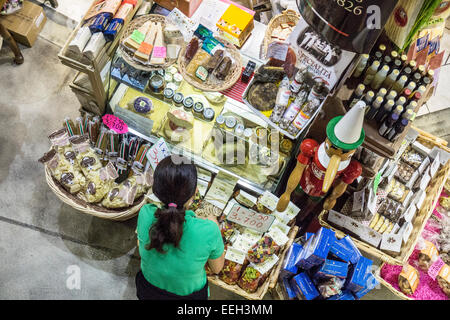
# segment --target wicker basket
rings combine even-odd
[[[49,169],[45,166],[46,181],[50,188],[58,197],[62,201],[77,210],[103,219],[118,221],[124,221],[132,218],[137,215],[142,206],[147,202],[147,198],[145,195],[136,200],[133,205],[125,209],[109,209],[93,204],[88,203],[65,190],[59,182],[53,178]]]
[[[445,183],[449,176],[450,170],[450,161],[448,161],[434,177],[426,189],[426,198],[420,210],[416,214],[413,221],[413,229],[408,241],[405,245],[402,246],[400,255],[394,257],[362,241],[352,237],[352,239],[358,248],[368,254],[376,257],[384,262],[394,265],[402,265],[406,263],[412,253],[421,233],[423,230],[428,219],[432,214],[441,193],[441,191]],[[336,236],[340,238],[344,237],[346,234],[327,223],[328,211],[324,210],[319,216],[319,221],[322,226],[329,228],[336,232]]]
[[[204,91],[222,91],[228,89],[234,85],[239,79],[242,73],[242,62],[240,53],[238,49],[232,44],[221,38],[220,37],[220,41],[225,45],[227,51],[231,56],[234,61],[233,65],[225,80],[218,84],[216,83],[210,83],[207,81],[204,83],[198,81],[188,74],[187,75],[186,69],[188,64],[184,58],[186,46],[183,47],[180,52],[178,58],[178,65],[180,72],[183,76],[184,80],[194,87]]]
[[[390,283],[383,279],[380,274],[381,270],[385,264],[384,262],[380,267],[380,268],[375,270],[373,273],[375,277],[379,282],[379,283],[383,285],[394,294],[398,297],[404,300],[416,300],[410,297],[409,297],[402,292],[393,287]]]
[[[134,52],[130,51],[129,49],[122,45],[122,43],[128,36],[132,34],[134,30],[138,28],[148,21],[157,22],[161,23],[163,28],[165,27],[165,17],[161,15],[157,14],[147,14],[149,15],[144,15],[132,20],[124,31],[120,40],[120,44],[118,50],[125,61],[130,65],[136,69],[144,71],[151,71],[159,69],[164,69],[170,66],[176,62],[176,59],[170,59],[166,58],[166,63],[161,65],[146,65],[139,62],[133,59]]]
[[[273,268],[270,274],[265,281],[257,290],[255,293],[248,293],[237,285],[229,285],[224,282],[217,277],[219,276],[209,276],[208,279],[209,282],[222,288],[228,291],[232,292],[245,298],[251,300],[262,300],[266,293],[270,290],[274,289],[277,282],[278,278],[285,255],[287,251],[292,244],[298,231],[298,227],[294,225],[291,229],[288,235],[289,239],[283,248],[279,257],[279,260],[275,268]]]
[[[282,24],[287,23],[292,23],[297,24],[300,18],[300,14],[293,10],[286,10],[281,13],[282,14],[277,15],[271,19],[267,27],[265,35],[263,41],[262,46],[262,50],[263,56],[266,56],[268,47],[272,40],[271,36],[274,30]]]

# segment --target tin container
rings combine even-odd
[[[185,111],[192,111],[192,109],[194,105],[194,101],[192,97],[186,97],[183,101],[183,106]]]
[[[223,115],[218,115],[216,118],[216,122],[215,120],[216,125],[220,128],[224,128],[225,123],[225,119]]]
[[[202,102],[196,102],[193,106],[193,111],[194,115],[198,117],[198,118],[202,118],[203,116],[204,106]]]
[[[164,101],[169,104],[172,104],[173,100],[173,98],[174,94],[175,94],[173,89],[165,87],[163,94],[164,96]]]
[[[182,93],[178,92],[176,92],[173,96],[173,101],[176,107],[182,107],[183,105],[184,95]]]
[[[149,83],[149,88],[152,93],[158,94],[162,94],[162,93],[164,89],[164,78],[160,75],[155,73],[155,74],[151,76]]]
[[[227,116],[225,120],[225,127],[227,130],[232,131],[235,127],[237,123],[237,121],[235,117],[233,116]]]
[[[215,115],[215,111],[211,108],[205,108],[203,112],[203,119],[207,121],[211,121],[213,120]]]

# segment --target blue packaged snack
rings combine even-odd
[[[306,233],[305,236],[305,240],[308,241],[309,239],[310,238],[315,235],[313,234],[315,233]]]
[[[305,254],[304,258],[308,264],[317,265],[323,263],[328,255],[331,246],[336,240],[335,233],[331,230],[326,228],[322,228],[311,238],[312,241]]]
[[[285,260],[280,273],[282,277],[288,277],[294,275],[298,273],[298,268],[296,265],[298,262],[303,248],[300,244],[294,243],[293,243],[289,249],[286,255]]]
[[[343,238],[339,240],[338,241],[344,245],[347,248],[352,251],[352,256],[350,260],[351,265],[352,264],[356,264],[361,256],[363,255],[361,253],[354,243],[350,237],[348,235]]]
[[[91,33],[103,32],[106,28],[113,16],[111,13],[104,12],[99,14],[94,18],[93,18],[92,22],[89,26]]]
[[[207,52],[211,55],[214,55],[215,51],[219,49],[223,49],[224,47],[224,45],[214,37],[208,37],[206,38],[205,38],[202,45],[202,49]]]
[[[296,299],[296,294],[291,285],[288,279],[289,278],[283,278],[282,281],[283,290],[282,291],[285,299],[288,300],[292,300]]]
[[[294,277],[293,277],[290,283],[296,295],[299,300],[312,300],[318,297],[319,293],[310,278],[304,273],[301,273]]]
[[[365,288],[362,288],[364,289],[358,291],[354,294],[357,299],[361,299],[363,297],[377,286],[379,283],[378,281],[373,274],[369,272],[366,276],[365,284]]]
[[[329,255],[341,261],[348,262],[355,259],[352,259],[354,254],[353,250],[349,248],[345,245],[345,243],[340,240],[337,240],[331,245]]]
[[[103,33],[105,38],[107,42],[113,41],[120,30],[123,24],[124,23],[119,21],[122,19],[113,19],[109,24],[106,29]]]
[[[209,37],[213,37],[213,32],[209,29],[203,25],[201,24],[199,24],[199,25],[195,31],[194,30],[194,35],[198,37],[200,40],[204,40]]]
[[[350,269],[345,287],[353,292],[357,292],[361,290],[365,287],[367,274],[371,272],[370,271],[372,266],[372,261],[362,256],[361,256],[356,265],[353,265]]]
[[[312,242],[314,238],[314,234],[306,243],[304,246],[303,250],[301,252],[299,257],[299,261],[297,264],[298,267],[305,270],[309,270],[310,268],[314,266],[314,265],[305,260],[305,255]]]
[[[347,277],[348,269],[348,263],[346,262],[342,262],[334,260],[326,259],[325,261],[318,271],[316,272],[315,277],[321,279],[335,277],[342,279],[344,279]]]
[[[347,291],[343,291],[341,294],[335,295],[327,299],[328,300],[355,300],[355,299],[351,292]]]

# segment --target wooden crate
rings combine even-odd
[[[288,235],[289,239],[281,251],[277,265],[273,268],[270,274],[265,281],[257,290],[255,293],[248,293],[244,290],[240,288],[237,284],[233,285],[229,285],[219,279],[217,275],[208,277],[209,282],[226,290],[232,292],[245,298],[251,300],[262,300],[268,291],[274,289],[276,285],[284,258],[287,251],[292,244],[298,231],[298,226],[293,226],[290,231]]]
[[[450,174],[450,160],[439,170],[426,189],[426,198],[420,210],[416,214],[413,221],[413,229],[411,234],[407,243],[402,246],[400,255],[396,256],[392,256],[372,246],[365,242],[352,237],[351,237],[358,248],[366,253],[375,257],[384,262],[394,265],[402,265],[406,263],[412,253],[421,233],[423,230],[428,219],[432,214],[441,193],[441,191]],[[327,219],[328,211],[323,210],[319,216],[319,221],[322,226],[329,228],[336,232],[336,236],[339,238],[343,238],[346,234],[346,233],[329,224]]]

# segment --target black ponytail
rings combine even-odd
[[[178,248],[183,232],[183,227],[185,220],[185,210],[184,205],[194,196],[197,186],[197,171],[195,165],[188,163],[187,158],[180,162],[178,157],[176,165],[170,156],[162,160],[157,166],[154,173],[153,191],[156,197],[164,204],[163,208],[157,210],[155,213],[156,222],[152,225],[149,231],[150,243],[145,246],[147,250],[155,249],[161,253],[165,253],[163,246],[166,244],[172,244]]]

